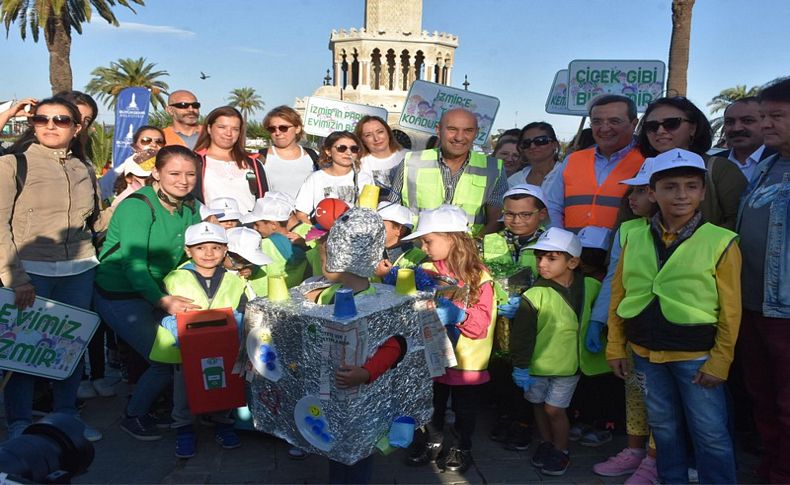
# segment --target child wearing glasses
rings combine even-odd
[[[360,172],[360,165],[359,156],[362,144],[358,137],[349,131],[337,131],[332,133],[326,138],[321,151],[319,162],[320,170],[312,173],[303,183],[296,197],[296,210],[297,217],[301,222],[309,223],[309,216],[319,202],[326,198],[335,198],[340,199],[352,206],[356,203],[361,187],[374,184],[372,177],[364,172]]]

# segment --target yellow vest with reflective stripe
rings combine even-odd
[[[488,234],[483,237],[483,258],[486,263],[491,262],[513,263],[511,250],[504,235],[501,232]],[[524,267],[529,267],[532,271],[536,275],[536,261],[533,250],[529,249],[521,250],[518,262],[519,266]]]
[[[283,274],[288,288],[298,286],[304,279],[304,273],[307,266],[307,259],[295,264],[289,264],[279,251],[274,243],[268,238],[263,238],[261,245],[261,249],[263,253],[272,258],[273,262],[268,264],[268,272],[271,274]]]
[[[458,181],[452,200],[445,200],[445,188],[438,162],[438,149],[430,149],[419,152],[408,152],[404,159],[402,198],[402,204],[410,209],[416,214],[425,209],[434,209],[445,203],[452,204],[462,208],[467,215],[472,235],[478,234],[486,222],[485,203],[487,197],[494,189],[498,180],[502,176],[502,161],[478,152],[471,151],[469,161]]]
[[[715,274],[717,265],[725,251],[738,236],[731,231],[705,222],[686,240],[681,243],[659,270],[657,252],[650,224],[629,231],[625,241],[622,272],[622,278],[625,294],[617,309],[617,314],[624,319],[630,319],[639,315],[657,297],[662,313],[670,323],[681,325],[717,324],[720,307]]]

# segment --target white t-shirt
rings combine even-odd
[[[268,149],[264,167],[270,191],[284,192],[295,198],[300,188],[306,179],[313,171],[313,161],[305,150],[301,147],[301,156],[293,160],[283,160],[277,154],[276,148],[272,146]]]
[[[389,156],[384,158],[378,158],[371,154],[365,156],[361,158],[361,171],[366,173],[379,185],[385,187],[390,187],[390,181],[389,175],[391,170],[399,164],[404,158],[407,151],[405,148],[395,152]]]
[[[373,184],[373,179],[367,174],[361,171],[357,176],[357,185],[354,187],[354,171],[342,176],[332,176],[322,169],[313,173],[305,180],[296,197],[296,209],[309,215],[320,201],[326,198],[337,198],[343,200],[349,204],[353,205],[363,186],[367,184]]]
[[[527,166],[511,175],[507,180],[508,186],[512,187],[519,184],[524,184],[528,182],[526,180],[531,170],[531,166],[527,165]]]
[[[253,209],[255,197],[250,191],[246,175],[252,171],[247,168],[240,169],[236,162],[220,161],[207,156],[203,185],[205,201],[209,202],[220,197],[229,197],[235,199],[238,203],[240,213],[245,214]]]

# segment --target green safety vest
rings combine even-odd
[[[165,287],[169,295],[176,295],[191,299],[204,310],[230,307],[235,310],[239,304],[240,300],[246,289],[243,279],[234,274],[226,272],[223,276],[219,287],[213,298],[209,301],[208,297],[192,272],[186,269],[176,269],[168,274],[164,280]],[[175,346],[175,338],[168,330],[158,325],[156,337],[148,358],[154,361],[174,364],[181,363],[180,349]]]
[[[625,244],[627,235],[630,231],[636,228],[644,226],[649,224],[648,218],[644,217],[639,217],[639,218],[626,221],[621,224],[619,228],[619,239],[620,247],[623,248]]]
[[[426,261],[427,255],[420,249],[416,247],[413,247],[400,255],[392,265],[397,266],[400,268],[413,268],[421,264]]]
[[[342,284],[338,283],[333,284],[325,289],[320,293],[317,299],[317,303],[323,305],[329,305],[333,303],[333,299],[337,291],[342,288]],[[364,295],[376,295],[375,287],[371,285],[366,289],[355,294],[355,296]]]
[[[294,233],[299,235],[300,237],[305,238],[307,234],[312,227],[312,225],[300,222],[300,223],[293,227],[290,231]],[[306,245],[310,248],[315,247],[317,241],[315,240],[306,242]]]
[[[312,272],[312,276],[323,276],[323,270],[322,263],[318,247],[314,247],[307,250],[306,255],[306,262],[310,265]]]
[[[590,353],[584,344],[584,338],[589,324],[592,307],[600,289],[600,282],[591,277],[584,277],[584,303],[580,320],[562,295],[552,288],[544,286],[535,286],[522,293],[538,314],[536,342],[530,365],[530,373],[537,376],[545,376],[558,377],[575,375],[579,369],[586,375],[598,375],[611,371],[605,356],[605,352]],[[605,336],[602,340],[605,347]]]
[[[630,320],[640,314],[657,297],[663,315],[670,323],[681,325],[717,324],[719,311],[719,297],[716,284],[716,267],[723,254],[737,236],[731,231],[705,222],[686,240],[681,243],[659,270],[657,252],[650,225],[635,228],[628,232],[624,247],[622,278],[625,295],[616,310],[619,317]]]
[[[268,275],[263,267],[258,267],[252,274],[249,279],[246,280],[246,285],[251,292],[247,291],[248,300],[251,300],[257,297],[266,297],[268,294]],[[254,293],[254,295],[250,293]]]
[[[483,239],[483,259],[486,263],[491,262],[513,263],[511,248],[502,232],[499,233],[493,233],[485,235]],[[536,259],[534,255],[534,251],[530,249],[521,250],[518,261],[518,265],[522,267],[529,267],[532,271],[536,275]]]
[[[486,221],[485,202],[495,187],[498,180],[502,176],[502,161],[478,152],[471,151],[469,161],[458,181],[452,200],[445,200],[445,188],[438,162],[438,149],[429,149],[418,152],[408,152],[404,159],[403,187],[401,192],[402,204],[410,209],[416,214],[425,209],[434,209],[445,203],[457,206],[464,210],[471,226],[470,232],[475,236],[479,233]]]
[[[272,258],[273,262],[267,265],[269,274],[283,274],[288,288],[298,286],[304,279],[304,273],[307,266],[307,260],[303,260],[298,263],[288,263],[271,240],[268,238],[264,238],[261,244],[261,248],[263,253]]]

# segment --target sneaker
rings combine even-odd
[[[552,443],[548,442],[541,442],[533,455],[531,459],[531,464],[536,467],[539,468],[543,467],[547,456],[554,448]]]
[[[296,460],[302,460],[308,457],[308,453],[300,448],[296,447],[291,447],[288,451],[288,455],[289,459]]]
[[[92,387],[99,396],[104,397],[111,397],[116,395],[114,387],[114,383],[110,380],[106,378],[101,378],[95,380],[91,382]]]
[[[497,422],[494,427],[489,434],[489,438],[494,441],[499,442],[504,442],[507,440],[512,423],[510,420],[502,419],[500,418]]]
[[[580,445],[588,447],[598,447],[603,445],[612,441],[612,433],[607,430],[593,430],[586,434],[579,439],[578,442]]]
[[[162,439],[162,435],[161,435],[152,419],[146,415],[133,417],[128,416],[123,419],[120,424],[120,428],[135,438],[142,441],[153,441]]]
[[[435,462],[442,450],[442,443],[430,441],[426,443],[413,443],[409,448],[409,452],[406,458],[406,464],[413,466],[421,466],[431,462]]]
[[[581,439],[585,435],[595,430],[591,426],[581,423],[577,423],[572,426],[569,430],[569,434],[568,439],[571,441],[577,441]]]
[[[614,477],[633,474],[637,470],[645,455],[644,450],[633,450],[630,448],[625,448],[615,456],[609,457],[606,461],[593,465],[593,472],[598,475],[610,477]]]
[[[463,450],[453,446],[446,455],[440,458],[437,462],[438,467],[443,470],[457,472],[463,474],[470,466],[472,462],[471,450]]]
[[[196,453],[196,435],[191,426],[186,426],[178,431],[176,437],[176,446],[175,457],[184,459],[194,457]]]
[[[552,450],[548,452],[544,460],[543,466],[541,469],[541,473],[545,475],[556,476],[564,475],[570,464],[570,458],[568,453],[552,448]]]
[[[215,433],[215,439],[218,444],[220,444],[223,449],[233,449],[241,447],[241,442],[232,425],[217,425]]]
[[[97,392],[94,388],[89,380],[82,380],[78,388],[77,393],[77,399],[89,399],[94,398],[98,396]]]
[[[522,423],[514,422],[510,428],[507,439],[504,444],[505,449],[513,451],[523,451],[528,449],[532,439],[532,434],[529,427]]]
[[[655,458],[648,456],[646,456],[641,462],[637,470],[623,483],[629,485],[652,485],[658,482],[658,476]]]
[[[90,442],[95,442],[100,440],[103,438],[103,434],[97,429],[90,426],[86,424],[84,430],[83,435],[86,440]]]

